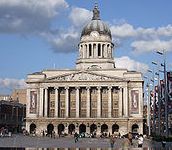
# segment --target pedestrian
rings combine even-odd
[[[128,138],[124,137],[124,139],[122,145],[122,149],[124,150],[129,148],[130,144],[130,142]]]
[[[42,134],[44,138],[45,134],[44,130],[43,129]]]
[[[110,138],[110,143],[112,149],[114,147],[115,139],[115,138],[112,134]]]
[[[165,148],[166,144],[165,137],[163,137],[162,140],[161,144],[162,142],[162,147]]]
[[[130,131],[128,134],[128,138],[130,142],[130,145],[134,144],[132,142],[132,133]]]
[[[140,134],[138,140],[138,147],[142,147],[143,143],[143,136],[144,135]]]
[[[75,143],[78,141],[79,135],[76,131],[74,135]]]

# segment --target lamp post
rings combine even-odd
[[[160,82],[159,73],[157,72],[154,74],[158,76],[158,135],[161,135],[161,104],[160,91]]]
[[[153,132],[156,133],[156,122],[155,124],[156,116],[155,105],[156,99],[155,92],[156,94],[155,89],[155,84],[154,84],[153,85],[154,94],[153,101]],[[157,66],[158,64],[154,61],[152,61],[152,64]],[[154,83],[154,80],[155,79],[154,76],[154,67],[153,70],[153,83]],[[158,81],[159,83],[159,78]],[[158,67],[158,69],[159,69],[159,68]],[[159,89],[159,86],[158,87]]]
[[[164,68],[164,93],[165,107],[165,125],[166,123],[165,128],[165,135],[167,139],[168,135],[168,99],[167,84],[167,76],[166,65],[166,61],[165,50],[162,51],[164,52],[157,51],[157,55],[158,54],[163,56],[163,64],[160,65]]]
[[[147,90],[148,91],[146,97],[147,95],[146,99],[147,97],[147,120],[148,132],[148,136],[152,135],[151,134],[150,121],[150,87],[149,78],[145,76],[143,77],[149,80],[148,81],[148,82],[146,86]]]
[[[153,102],[150,104],[153,104],[152,112],[153,112],[151,119],[152,121],[153,119],[153,123],[151,124],[152,126],[152,133],[156,132],[155,131],[155,118],[154,120],[155,116],[154,118],[155,112],[155,106],[154,99],[155,101],[154,96],[154,67],[153,70],[148,69],[147,71],[152,74],[152,78],[150,78],[150,80],[153,84],[152,85],[152,91],[153,95],[150,94],[151,90],[150,92],[149,90],[149,95],[150,93],[149,98],[150,102]],[[150,88],[148,89],[150,90]]]

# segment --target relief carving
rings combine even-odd
[[[105,76],[92,74],[83,72],[81,73],[76,73],[75,75],[75,73],[68,75],[64,76],[60,76],[49,79],[49,80],[58,81],[104,81],[109,80],[107,81],[111,80],[109,81],[115,80],[115,78]]]

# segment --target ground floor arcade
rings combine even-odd
[[[41,135],[43,132],[43,130],[45,134],[50,134],[54,131],[57,134],[66,134],[71,135],[75,133],[75,132],[80,133],[86,133],[100,135],[103,133],[112,134],[116,133],[120,133],[121,135],[125,134],[129,132],[134,132],[143,133],[143,125],[142,120],[131,120],[127,119],[119,120],[95,120],[70,120],[49,120],[43,119],[41,120],[28,120],[26,126],[26,128],[29,133],[33,133],[34,131],[37,135]]]

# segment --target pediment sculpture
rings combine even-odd
[[[105,75],[100,75],[92,73],[82,72],[78,72],[80,73],[71,73],[73,74],[63,75],[54,77],[47,79],[50,81],[110,81],[119,80],[123,80],[119,78],[120,79],[118,79],[114,77],[109,77]]]

